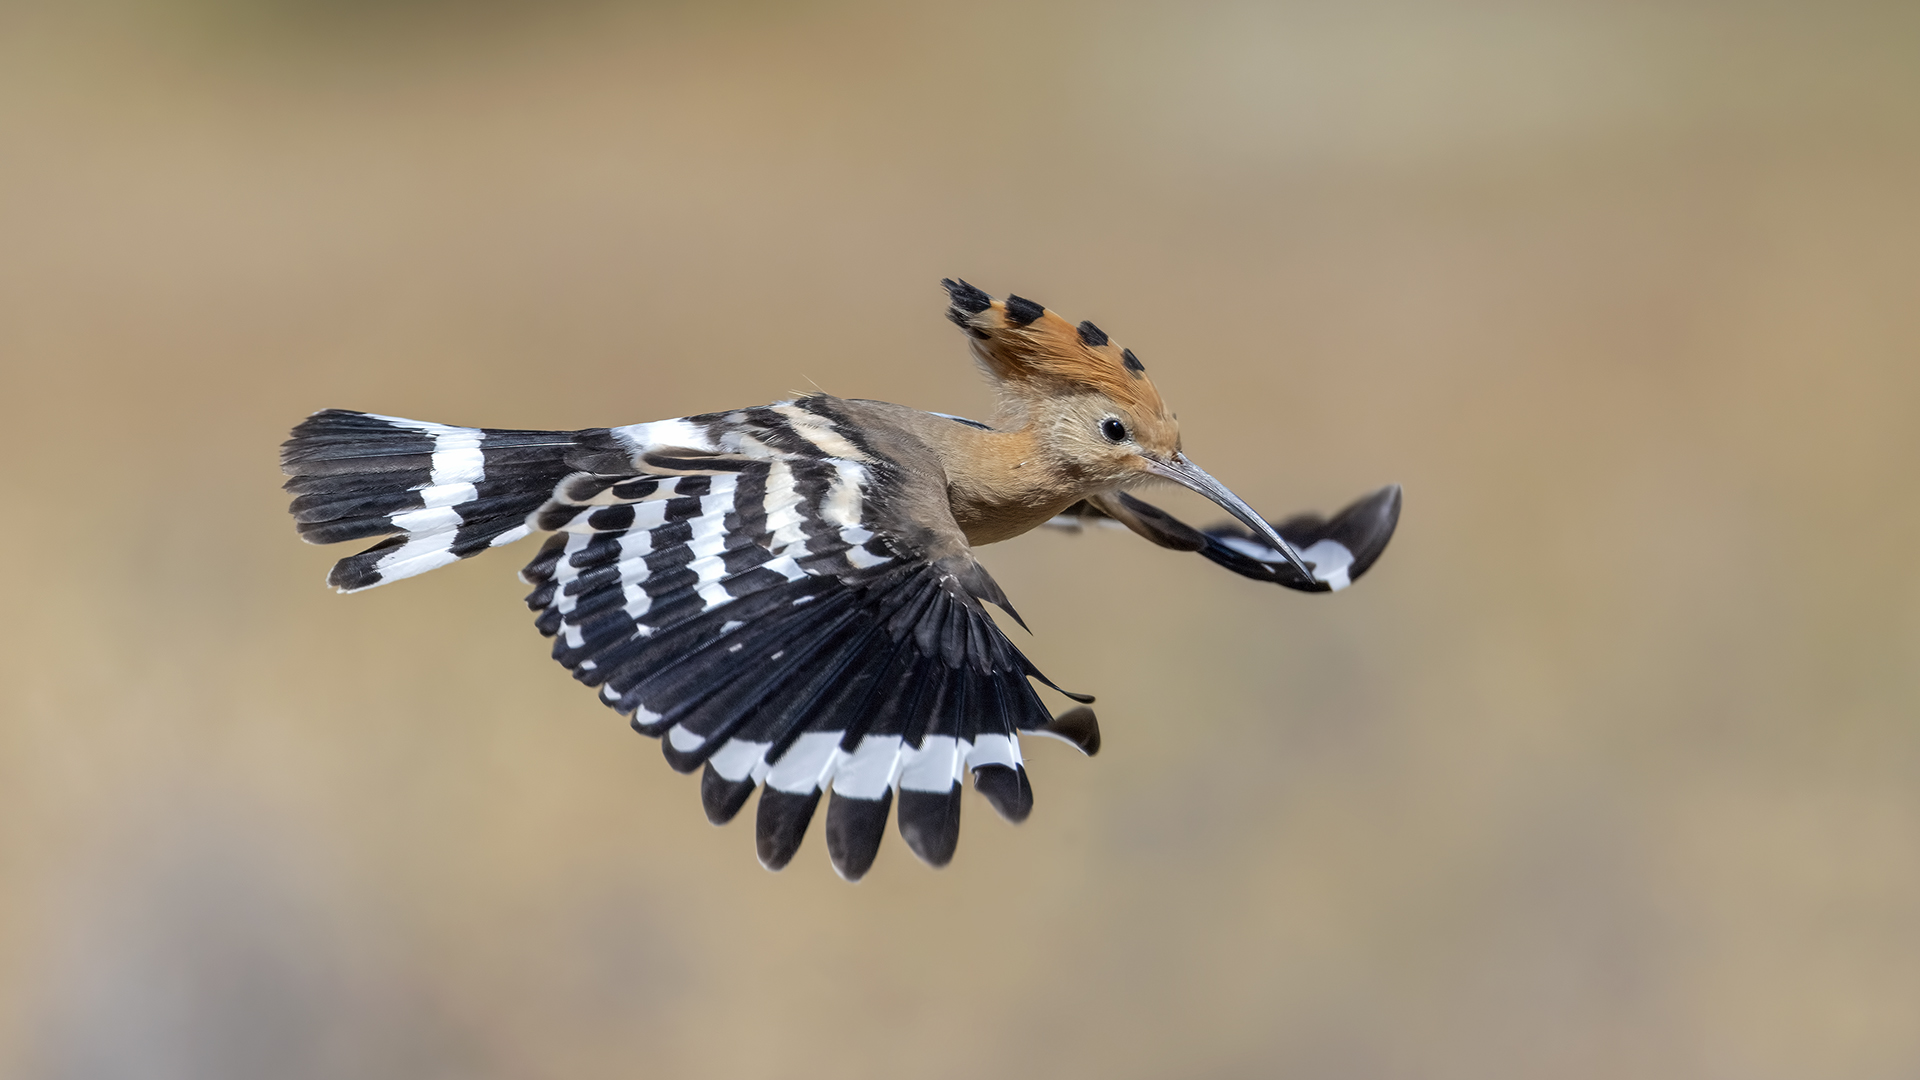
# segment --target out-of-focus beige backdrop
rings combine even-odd
[[[0,551],[9,573],[0,640],[0,1074],[38,1078],[837,1077],[1894,1078],[1920,1071],[1920,7],[1807,3],[565,4],[107,0],[0,6]],[[815,387],[976,416],[991,408],[936,286],[948,274],[1097,321],[1149,363],[1200,462],[1274,517],[1404,483],[1403,527],[1373,575],[1338,597],[1289,594],[1117,533],[1027,536],[984,555],[1037,634],[1020,644],[1062,684],[1100,694],[1106,751],[1030,746],[1037,811],[1011,828],[969,793],[959,858],[935,873],[890,836],[867,882],[836,880],[817,832],[781,875],[757,867],[748,822],[712,829],[686,779],[547,658],[513,577],[531,544],[348,599],[321,584],[336,550],[300,545],[285,513],[275,446],[305,412],[331,405],[471,425],[577,428],[744,405]]]

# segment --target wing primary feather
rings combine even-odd
[[[1030,814],[1033,806],[1032,789],[1023,765],[1008,766],[1000,764],[989,764],[973,769],[975,788],[1004,819],[1015,824],[1024,822]]]
[[[832,730],[840,726],[829,722],[845,714],[823,710],[821,706],[831,700],[848,669],[867,658],[873,639],[881,633],[879,626],[870,623],[857,630],[846,643],[837,646],[838,657],[819,668],[780,710],[781,714],[776,723],[781,732],[773,738],[764,758],[770,764],[777,764],[800,735],[809,730]],[[849,721],[858,722],[859,717],[846,717]]]
[[[945,867],[951,860],[956,850],[960,824],[961,786],[956,780],[948,792],[923,792],[902,788],[899,794],[898,822],[902,838],[916,855],[932,867]]]
[[[709,759],[702,775],[701,794],[703,808],[711,824],[718,826],[726,824],[734,818],[752,795],[759,783],[750,776],[737,780],[728,780],[717,771]]]
[[[915,637],[919,634],[919,627],[925,622],[928,609],[938,602],[938,590],[918,589],[898,589],[898,593],[905,594],[901,602],[892,606],[887,618],[887,626],[890,634],[896,639]],[[922,651],[928,653],[935,651],[923,645]]]
[[[905,736],[907,727],[923,688],[928,662],[907,644],[895,643],[875,672],[871,685],[861,697],[856,718],[850,721],[841,748],[850,751],[857,749],[859,739],[875,736]]]
[[[1092,704],[1096,700],[1094,696],[1065,690],[1054,682],[1043,673],[1023,654],[1019,654],[1020,663],[1024,673],[1073,701],[1082,704]]]
[[[1089,757],[1097,755],[1102,743],[1096,715],[1092,709],[1086,706],[1079,706],[1051,719],[1047,724],[1032,730],[1061,739],[1074,745]]]
[[[722,646],[731,644],[730,635],[720,633],[663,670],[640,680],[620,695],[619,711],[637,710],[651,701],[666,707],[658,709],[647,708],[658,717],[647,722],[648,734],[665,729],[718,693],[743,701],[766,693],[770,686],[776,685],[819,647],[794,646],[792,658],[771,666],[764,663],[738,678],[734,677],[742,665],[734,660],[735,654]],[[834,632],[836,622],[852,619],[856,613],[828,599],[804,609],[805,617],[782,626],[768,627],[755,637],[758,652],[766,652],[762,643],[769,637],[788,636],[797,642]]]
[[[784,792],[766,784],[761,790],[756,823],[756,849],[761,864],[770,871],[782,870],[797,852],[804,838],[807,827],[821,799],[819,788],[801,796]]]
[[[842,730],[841,750],[850,753],[857,749],[862,739],[875,727],[878,705],[886,691],[888,675],[897,671],[905,651],[896,643],[871,643],[867,647],[858,667],[836,682],[816,708],[808,726]]]
[[[565,550],[568,538],[564,535],[556,534],[546,540],[534,558],[519,573],[523,583],[531,585],[551,584],[554,573]],[[546,604],[534,605],[530,598],[528,604],[536,611]]]
[[[919,750],[930,727],[942,716],[949,704],[951,682],[937,657],[923,657],[919,665],[919,672],[910,691],[912,697],[911,704],[902,710],[904,725],[901,735],[905,744]]]
[[[839,635],[856,616],[848,612],[839,625],[826,628],[812,646],[789,646],[778,662],[764,661],[754,677],[742,677],[697,707],[675,717],[676,722],[703,738],[701,744],[690,750],[682,750],[666,739],[660,744],[671,768],[687,773],[705,762],[715,750],[758,710],[769,709],[782,715],[779,722],[786,728],[763,755],[768,765],[776,764],[804,725],[807,710],[828,687],[821,682],[837,676],[858,653],[868,635],[858,631],[850,648]],[[795,705],[782,700],[789,678],[812,663],[818,655],[835,649],[842,655],[822,666],[820,672],[810,677],[812,697]],[[802,685],[800,694],[809,694],[810,687]]]
[[[838,874],[849,882],[859,881],[870,870],[884,837],[894,794],[889,787],[876,799],[849,798],[835,791],[829,796],[824,833],[831,863]]]

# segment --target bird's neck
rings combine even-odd
[[[971,547],[1009,539],[1035,528],[1073,504],[1106,487],[1072,475],[1029,419],[1005,430],[986,429],[892,403],[856,400],[838,402],[838,407],[866,424],[870,438],[880,439],[887,430],[905,433],[921,455],[930,450],[945,474],[949,509]],[[904,444],[883,450],[901,461],[915,454]]]
[[[935,428],[929,432],[946,470],[952,513],[972,546],[1004,541],[1038,526],[1089,494],[1084,483],[1061,470],[1031,425],[1006,431],[987,431],[943,420],[947,429]]]

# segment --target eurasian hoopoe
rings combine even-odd
[[[1248,577],[1306,591],[1337,591],[1365,572],[1387,545],[1399,517],[1399,487],[1382,488],[1328,521],[1306,515],[1272,526],[1182,454],[1178,426],[1136,357],[1089,321],[1076,325],[1017,295],[998,301],[965,282],[947,281],[949,313],[1002,398],[999,426],[880,402],[817,394],[771,405],[618,427],[559,432],[465,428],[340,410],[318,411],[295,428],[281,452],[298,532],[310,543],[389,537],[333,566],[328,583],[348,593],[421,573],[540,531],[555,533],[520,575],[555,658],[660,746],[674,770],[704,769],[700,792],[710,821],[727,823],[759,787],[756,836],[760,862],[778,870],[794,856],[824,791],[830,790],[824,836],[834,868],[851,881],[871,868],[897,791],[899,831],[916,856],[938,867],[954,855],[964,774],[1001,815],[1018,823],[1033,806],[1018,733],[1052,734],[1093,755],[1101,741],[1088,696],[1059,691],[1083,705],[1053,717],[1028,680],[1056,688],[997,628],[984,603],[1019,618],[971,550],[1041,527],[1111,518],[1161,546],[1195,552]],[[1215,501],[1247,527],[1197,530],[1122,490],[1152,479],[1172,480]]]

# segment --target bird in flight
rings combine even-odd
[[[415,575],[540,532],[553,534],[520,574],[555,659],[659,745],[674,770],[702,770],[701,801],[714,824],[729,822],[758,789],[756,844],[762,865],[778,870],[792,860],[825,793],[825,842],[835,871],[853,881],[871,869],[891,812],[908,847],[929,865],[946,865],[957,844],[963,778],[1007,820],[1024,821],[1033,801],[1018,736],[1057,736],[1093,755],[1101,740],[1089,697],[1059,690],[1008,639],[985,610],[988,603],[1021,620],[973,551],[1047,525],[1119,524],[1164,547],[1195,552],[1246,577],[1312,593],[1342,589],[1373,565],[1398,523],[1400,488],[1388,485],[1327,520],[1308,514],[1272,525],[1182,453],[1179,427],[1137,357],[1089,321],[1075,324],[1019,295],[997,300],[966,282],[947,280],[949,312],[1002,401],[996,426],[887,403],[817,394],[768,405],[616,427],[561,432],[467,428],[329,408],[297,425],[280,453],[299,535],[313,544],[386,537],[332,566],[328,583],[350,593]],[[1127,492],[1148,481],[1173,481],[1214,501],[1237,521],[1202,531]],[[1029,679],[1083,704],[1054,716]]]

